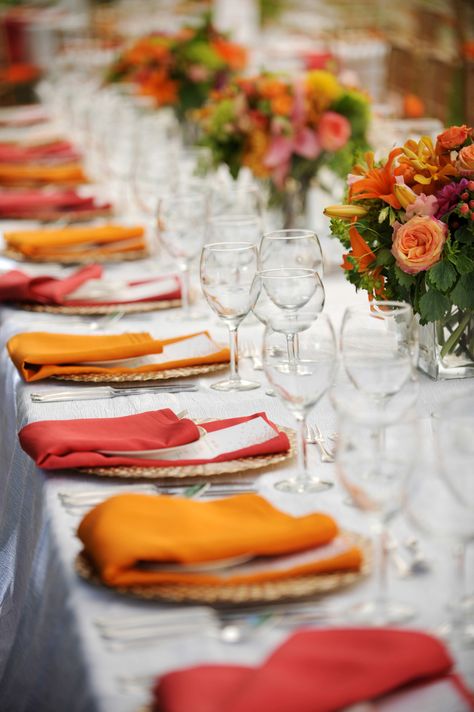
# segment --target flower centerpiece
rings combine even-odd
[[[291,193],[297,192],[304,197],[312,180],[322,165],[328,165],[341,174],[346,173],[352,162],[353,150],[367,146],[366,134],[369,118],[369,102],[365,95],[355,90],[344,88],[333,74],[323,70],[315,70],[295,78],[280,74],[264,73],[254,77],[237,78],[222,90],[213,93],[210,100],[198,113],[203,132],[203,143],[210,148],[216,164],[225,163],[235,179],[242,167],[248,167],[256,178],[265,180],[270,186],[271,202],[284,203]],[[289,210],[285,226],[290,227],[294,217]]]
[[[231,42],[214,28],[207,16],[199,27],[186,27],[176,34],[154,33],[136,40],[124,50],[108,70],[106,78],[106,82],[125,82],[135,84],[140,94],[152,97],[158,107],[172,106],[179,119],[184,120],[190,110],[197,109],[203,105],[211,90],[218,89],[225,85],[236,72],[244,68],[246,63],[246,50],[239,45]]]
[[[364,163],[355,166],[348,178],[348,205],[327,207],[325,213],[332,218],[332,231],[348,250],[342,266],[349,281],[373,296],[410,302],[422,325],[428,325],[422,332],[420,343],[420,366],[434,377],[455,377],[474,374],[474,152],[473,129],[464,125],[450,127],[438,136],[435,143],[428,137],[422,137],[419,141],[409,140],[401,147],[394,148],[386,160],[376,165],[372,153],[366,154]]]

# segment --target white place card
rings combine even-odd
[[[98,279],[93,279],[86,282],[73,292],[66,296],[64,300],[89,300],[97,303],[113,301],[130,302],[142,300],[160,296],[174,291],[179,288],[179,279],[175,276],[170,276],[162,279],[151,280],[141,284],[130,284],[129,282]]]
[[[191,358],[203,357],[211,355],[221,350],[220,346],[205,334],[200,334],[172,344],[165,345],[161,353],[125,359],[121,359],[106,361],[91,361],[83,362],[75,365],[86,365],[108,367],[136,368],[141,366],[157,364],[163,364],[173,361],[178,361]]]

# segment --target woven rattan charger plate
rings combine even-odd
[[[164,600],[179,603],[203,603],[217,606],[221,605],[276,602],[277,601],[308,598],[317,595],[325,594],[356,583],[369,573],[371,566],[371,554],[370,543],[365,537],[351,532],[344,532],[345,536],[355,545],[359,547],[364,555],[361,569],[356,572],[336,572],[328,574],[309,574],[268,582],[239,584],[205,585],[177,584],[141,586],[108,587],[101,581],[90,560],[83,551],[75,559],[75,570],[83,579],[102,587],[111,589],[122,595],[147,600]]]
[[[85,475],[94,475],[102,477],[113,477],[129,479],[148,479],[206,477],[247,472],[272,466],[287,461],[293,457],[296,449],[296,439],[294,431],[277,425],[279,430],[287,434],[290,444],[289,450],[285,452],[240,458],[233,460],[196,465],[147,467],[133,466],[120,466],[85,468],[78,468],[78,472]]]
[[[147,250],[128,251],[105,254],[99,250],[90,250],[86,256],[68,255],[52,257],[38,257],[34,259],[26,259],[22,253],[12,249],[5,249],[3,253],[6,256],[21,262],[44,263],[55,263],[69,265],[79,264],[102,263],[132,261],[146,258],[150,255]]]
[[[48,377],[55,380],[94,383],[120,383],[124,385],[132,384],[138,382],[143,382],[197,376],[224,370],[229,368],[229,362],[214,364],[200,365],[156,371],[127,373],[123,372],[119,373],[89,373],[58,375],[53,375]]]
[[[120,312],[128,314],[149,312],[157,310],[173,308],[181,306],[181,301],[178,299],[174,300],[160,300],[144,302],[122,303],[111,305],[70,306],[64,306],[44,305],[21,303],[16,303],[15,307],[28,311],[56,314],[85,316],[104,315]]]

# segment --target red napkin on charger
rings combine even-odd
[[[0,142],[0,162],[11,163],[32,163],[45,162],[52,163],[74,161],[78,160],[80,156],[70,142],[57,140],[45,145],[33,146],[23,146],[7,143]]]
[[[57,278],[46,276],[31,277],[19,270],[12,270],[0,276],[0,302],[22,302],[53,305],[82,306],[92,306],[96,305],[105,306],[130,302],[130,300],[123,300],[117,299],[108,301],[104,300],[96,301],[92,299],[65,299],[65,297],[73,292],[86,282],[92,279],[101,279],[103,272],[102,266],[97,265],[89,265],[76,271],[66,278]],[[181,295],[180,283],[177,278],[175,289],[165,293],[133,300],[137,302],[143,302],[180,299]],[[160,277],[147,280],[135,280],[127,283],[131,286],[156,282],[157,284],[167,277]]]
[[[25,190],[0,190],[0,218],[41,219],[44,215],[63,214],[71,212],[85,212],[94,211],[101,212],[110,210],[111,206],[107,203],[97,204],[94,197],[82,197],[73,190],[52,190],[29,189]]]
[[[96,450],[151,450],[189,443],[197,439],[198,435],[197,425],[186,419],[178,419],[170,409],[164,409],[124,417],[110,418],[37,421],[24,426],[19,433],[20,445],[40,468],[51,470],[69,468],[133,465],[147,466],[201,464],[208,462],[218,462],[240,458],[285,451],[289,449],[288,437],[269,421],[265,413],[258,413],[248,416],[208,422],[201,425],[208,433],[261,417],[275,430],[275,436],[265,442],[224,454],[212,459],[174,460],[170,461],[129,456],[105,455]]]
[[[420,683],[446,676],[454,663],[440,640],[421,632],[391,629],[336,629],[301,631],[292,635],[258,668],[230,665],[204,665],[165,674],[157,682],[154,689],[153,712],[282,712],[336,712],[356,703],[374,699],[410,683]],[[465,710],[472,709],[472,696],[457,678],[449,677],[466,701]]]

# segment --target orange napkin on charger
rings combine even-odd
[[[0,185],[51,184],[71,184],[75,185],[89,182],[80,164],[73,162],[72,163],[50,166],[32,163],[30,164],[0,163]]]
[[[29,382],[45,379],[53,375],[62,375],[100,373],[108,374],[112,373],[125,374],[165,370],[171,368],[228,362],[230,357],[229,349],[215,343],[215,351],[203,356],[190,356],[160,363],[130,366],[122,365],[102,365],[80,364],[88,362],[111,361],[161,353],[165,346],[178,343],[199,335],[195,334],[155,341],[149,333],[130,333],[114,335],[80,335],[39,332],[25,332],[13,336],[7,343],[8,352],[16,367],[24,379]],[[208,332],[199,333],[210,339]]]
[[[68,256],[82,258],[92,252],[96,254],[98,250],[103,254],[142,250],[146,248],[143,226],[124,226],[112,224],[99,226],[69,227],[58,229],[45,229],[9,232],[4,233],[4,239],[7,247],[13,249],[29,259],[47,259],[52,260]]]
[[[217,561],[243,555],[262,556],[274,556],[298,552],[330,543],[338,535],[338,526],[330,516],[318,513],[297,517],[279,511],[261,496],[253,494],[238,495],[215,501],[198,502],[187,498],[133,494],[126,494],[113,497],[98,505],[83,518],[78,530],[78,535],[105,584],[113,586],[169,583],[222,584],[223,580],[218,572],[182,573],[175,571],[142,570],[138,562],[176,563],[189,564]],[[360,551],[354,547],[348,547],[340,555],[287,569],[240,575],[237,568],[225,580],[226,584],[245,583],[286,578],[290,576],[346,570],[359,570],[362,558]]]

